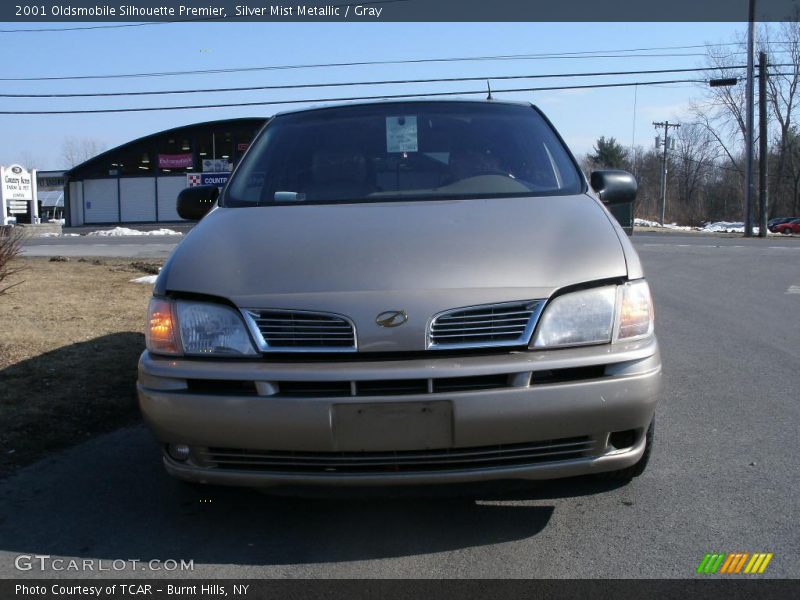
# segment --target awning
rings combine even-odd
[[[37,198],[43,208],[58,207],[64,207],[64,193],[60,190],[54,190],[50,191],[37,191]]]

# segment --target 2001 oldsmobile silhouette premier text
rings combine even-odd
[[[636,181],[623,171],[595,171],[588,182],[549,121],[532,105],[491,101],[412,101],[341,105],[280,114],[267,121],[221,194],[216,187],[190,187],[177,198],[181,216],[200,221],[169,257],[156,282],[147,322],[147,347],[139,362],[138,393],[143,415],[162,445],[166,470],[181,479],[203,483],[265,487],[290,485],[375,486],[553,478],[596,473],[627,481],[643,471],[650,455],[661,372],[650,293],[639,259],[625,231],[608,209],[634,202]]]

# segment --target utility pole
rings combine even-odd
[[[768,209],[768,149],[767,96],[767,56],[765,52],[759,52],[759,59],[759,209],[759,237],[767,238]]]
[[[680,127],[680,124],[674,123],[669,123],[669,121],[663,122],[654,122],[653,125],[657,128],[664,127],[662,168],[661,181],[661,225],[664,226],[665,217],[667,182],[667,164],[668,151],[670,144],[669,129],[674,128],[676,129]]]
[[[748,30],[747,45],[747,69],[746,92],[746,113],[745,150],[746,154],[744,202],[744,237],[752,237],[752,209],[755,184],[753,175],[754,167],[754,75],[754,52],[755,30],[754,24],[755,8],[755,0],[749,0]]]

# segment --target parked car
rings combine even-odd
[[[800,234],[800,218],[795,218],[775,225],[771,230],[775,233],[790,234]]]
[[[283,113],[271,119],[257,136],[221,194],[216,187],[190,187],[177,198],[179,215],[200,221],[173,252],[160,272],[149,308],[145,350],[139,362],[138,391],[142,413],[163,447],[163,462],[169,474],[193,482],[260,487],[287,485],[396,485],[553,478],[595,473],[626,481],[644,471],[653,446],[654,414],[661,381],[661,362],[654,330],[652,298],[636,251],[607,207],[634,202],[635,178],[622,171],[595,171],[588,183],[565,144],[542,113],[532,105],[491,101],[411,101],[345,105]]]
[[[775,218],[768,221],[767,225],[769,230],[772,231],[775,226],[785,223],[794,219],[793,217],[783,217],[779,218]]]

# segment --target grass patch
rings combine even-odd
[[[73,260],[52,263],[46,258],[24,258],[13,261],[25,269],[15,276],[21,283],[0,300],[0,477],[57,449],[73,445],[96,434],[112,430],[139,419],[135,390],[137,359],[144,347],[143,329],[146,309],[152,291],[151,286],[129,282],[142,274],[142,265],[121,259]],[[157,269],[159,265],[153,262],[147,267]]]

